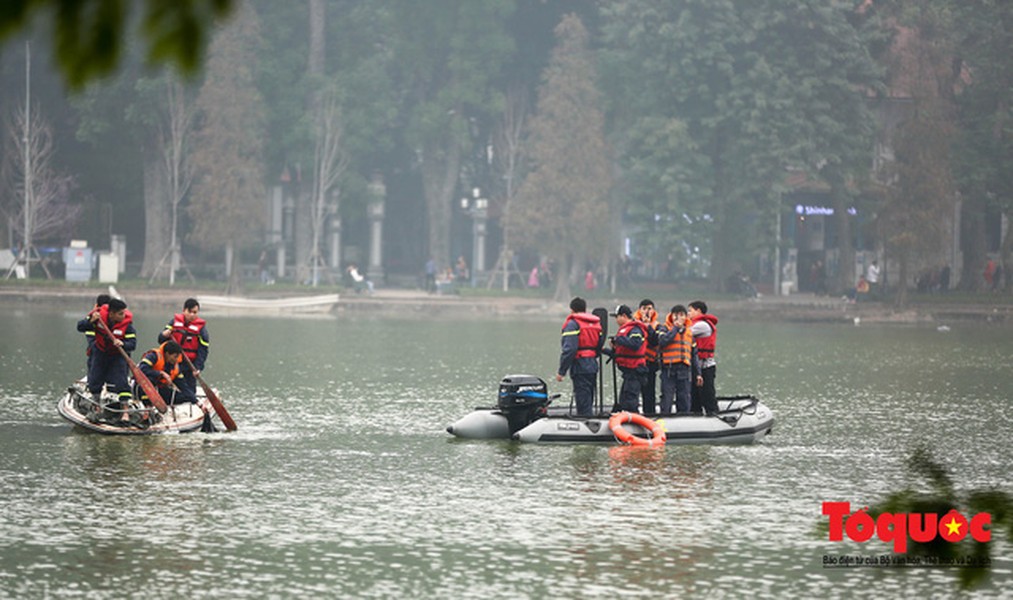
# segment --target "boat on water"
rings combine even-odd
[[[164,414],[159,413],[154,407],[145,405],[138,400],[132,400],[126,408],[118,409],[109,408],[119,400],[109,390],[103,390],[100,405],[95,402],[87,388],[86,379],[82,378],[71,385],[57,403],[57,410],[62,417],[81,429],[111,435],[146,435],[168,433],[182,433],[203,429],[213,431],[210,420],[213,413],[203,390],[199,386],[196,393],[198,402],[170,405]]]
[[[300,314],[320,314],[329,313],[337,304],[339,300],[339,294],[325,294],[309,296],[298,296],[282,298],[250,298],[235,296],[224,296],[208,295],[199,297],[202,309],[217,314],[239,314],[243,315],[254,314],[277,315]]]
[[[591,416],[578,416],[568,407],[549,405],[560,394],[548,395],[546,383],[538,377],[527,375],[508,375],[500,381],[497,407],[479,407],[446,428],[449,433],[461,438],[480,439],[510,439],[521,442],[542,443],[617,443],[617,437],[630,438],[609,425],[621,428],[639,440],[650,440],[657,437],[648,428],[648,421],[655,423],[650,428],[663,430],[668,444],[751,444],[759,441],[771,432],[775,421],[772,411],[755,396],[745,395],[718,398],[719,411],[716,416],[702,416],[675,414],[654,416],[620,423],[611,412],[600,410]]]

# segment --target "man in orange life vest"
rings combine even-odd
[[[573,386],[573,393],[578,416],[592,416],[595,385],[598,368],[599,343],[602,329],[599,318],[587,312],[586,300],[576,296],[570,303],[571,313],[563,324],[561,336],[561,352],[559,368],[556,377],[556,381],[562,381],[565,374],[569,371]]]
[[[715,380],[716,376],[716,357],[717,317],[708,313],[708,309],[705,302],[697,300],[689,303],[688,314],[691,324],[691,331],[697,347],[697,351],[700,362],[701,376],[697,377],[696,384],[693,388],[691,412],[698,414],[704,411],[708,416],[715,415],[718,410],[716,398]]]
[[[647,373],[645,354],[647,342],[647,326],[634,319],[632,309],[624,304],[618,306],[613,314],[620,328],[612,339],[612,348],[604,351],[614,358],[616,364],[624,375],[617,409],[637,413],[644,379]]]
[[[206,326],[206,321],[199,317],[200,303],[194,298],[188,298],[184,303],[182,312],[173,316],[158,337],[158,343],[173,341],[179,345],[185,355],[193,364],[193,371],[185,360],[181,360],[180,369],[182,376],[182,382],[178,387],[185,394],[189,396],[196,396],[196,377],[204,368],[209,352],[209,337]]]
[[[132,323],[132,315],[124,301],[114,298],[106,304],[96,307],[85,320],[80,321],[77,328],[90,338],[90,352],[88,360],[87,387],[97,405],[101,405],[100,395],[107,382],[119,400],[117,407],[124,408],[132,397],[128,381],[128,367],[126,361],[116,348],[121,348],[129,354],[136,348],[136,332]],[[100,319],[112,334],[111,340],[95,323]]]
[[[660,350],[661,364],[661,414],[670,414],[675,399],[676,414],[687,414],[691,411],[692,382],[700,372],[699,363],[690,326],[687,320],[687,309],[681,305],[674,305],[660,329],[658,345]]]
[[[183,380],[183,375],[181,371],[182,349],[174,340],[162,343],[159,347],[149,350],[141,359],[138,364],[139,368],[158,390],[160,395],[167,405],[178,404],[186,402],[196,402],[195,394],[187,393],[182,384]],[[141,397],[146,399],[142,390]]]
[[[642,400],[642,410],[644,415],[654,415],[656,411],[656,383],[659,366],[658,359],[658,318],[653,301],[649,299],[643,299],[640,303],[637,311],[633,313],[633,318],[646,326],[647,338],[647,344],[645,350],[645,362],[646,372],[643,379],[641,392]]]

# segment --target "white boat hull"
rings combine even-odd
[[[197,394],[198,404],[187,403],[170,406],[167,412],[159,416],[154,407],[143,407],[138,403],[127,411],[129,417],[141,413],[148,413],[149,417],[154,417],[154,422],[144,426],[137,423],[135,418],[133,423],[122,423],[116,418],[97,419],[90,414],[93,404],[84,379],[75,382],[59,400],[57,406],[58,413],[74,425],[86,430],[111,435],[145,435],[165,433],[180,433],[198,430],[203,426],[205,411],[200,407],[207,404],[203,390],[198,387]],[[116,401],[111,393],[103,391],[103,401],[107,403]]]
[[[597,415],[590,417],[579,417],[571,414],[567,408],[549,408],[547,416],[537,419],[511,435],[506,417],[499,409],[486,408],[473,411],[447,428],[448,432],[459,437],[475,439],[510,439],[530,443],[616,443],[615,437],[608,425],[609,415]],[[668,444],[705,444],[720,445],[751,444],[760,440],[771,432],[774,422],[773,414],[766,405],[752,397],[719,398],[719,415],[714,417],[683,415],[666,415],[657,417],[666,431]],[[622,426],[635,435],[649,437],[647,429],[631,423]]]

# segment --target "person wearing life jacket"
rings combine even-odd
[[[117,395],[117,400],[110,408],[124,408],[131,399],[132,395],[128,381],[128,364],[119,349],[123,350],[128,354],[136,348],[136,332],[132,323],[133,316],[122,299],[110,298],[107,303],[97,307],[89,314],[88,318],[78,323],[78,330],[83,332],[90,340],[89,347],[87,387],[94,402],[93,408],[96,417],[100,417],[104,407],[100,397],[104,387],[108,384],[112,392]],[[96,324],[100,320],[105,324],[112,336],[112,339]]]
[[[93,307],[86,316],[77,322],[77,330],[85,335],[86,341],[86,350],[87,362],[89,369],[92,361],[91,357],[96,333],[91,318],[92,313],[96,312],[104,305],[108,304],[111,298],[110,294],[102,293],[97,296]]]
[[[182,312],[174,315],[159,335],[157,339],[159,344],[168,341],[176,342],[193,365],[192,370],[186,360],[181,359],[180,369],[182,374],[182,383],[178,386],[187,396],[195,396],[197,384],[196,378],[204,369],[209,352],[210,342],[205,320],[199,317],[200,303],[194,298],[187,298],[184,303]]]
[[[641,391],[643,415],[655,415],[657,403],[656,383],[659,366],[658,357],[658,317],[653,301],[649,299],[643,299],[632,317],[646,326],[647,334],[647,344],[645,350],[645,362],[646,370]]]
[[[183,351],[179,344],[174,341],[168,341],[144,354],[138,364],[142,372],[156,388],[167,405],[180,404],[188,402],[196,402],[195,395],[187,392],[181,384],[184,378],[182,373]],[[139,395],[144,400],[148,400],[142,389]]]
[[[561,334],[561,351],[559,367],[555,379],[561,382],[568,371],[572,380],[574,400],[578,416],[592,416],[596,377],[598,372],[598,360],[602,328],[599,317],[587,312],[586,301],[580,297],[574,297],[570,303],[571,313],[564,322]]]
[[[704,413],[709,416],[716,415],[718,410],[715,385],[716,373],[716,359],[717,317],[708,313],[708,309],[705,302],[697,300],[692,302],[688,305],[688,314],[691,324],[691,331],[697,347],[697,351],[700,362],[700,371],[701,375],[697,377],[692,393],[692,402],[691,411],[696,414]]]
[[[689,414],[691,409],[692,384],[695,377],[700,371],[699,363],[688,318],[687,309],[682,305],[674,305],[667,316],[665,324],[660,327],[658,346],[660,350],[661,394],[661,414],[670,414],[674,404],[676,414]]]
[[[618,306],[612,316],[614,316],[619,327],[617,333],[612,339],[612,347],[605,352],[612,356],[622,373],[623,379],[617,408],[621,411],[638,412],[641,391],[647,372],[645,356],[648,335],[646,325],[634,319],[632,308],[623,304]]]

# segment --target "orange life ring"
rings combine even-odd
[[[612,415],[609,420],[609,428],[619,442],[626,445],[651,447],[662,446],[666,443],[667,437],[663,426],[660,422],[652,420],[641,414],[623,411]],[[621,426],[625,423],[635,423],[650,431],[652,438],[643,438],[635,435]]]

